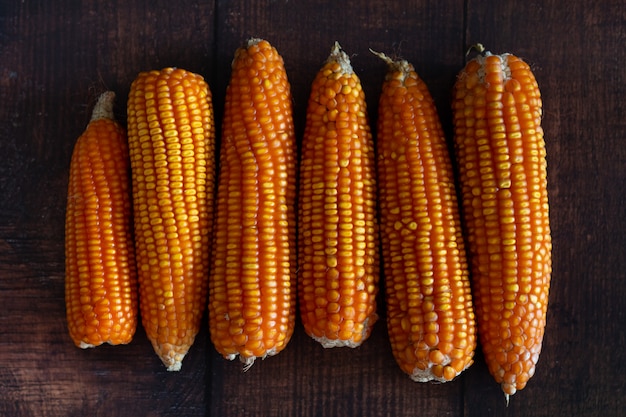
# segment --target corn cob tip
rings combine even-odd
[[[381,52],[374,51],[370,48],[370,52],[382,60],[388,65],[388,69],[386,79],[390,79],[398,75],[393,74],[397,72],[400,77],[400,81],[403,82],[410,72],[414,70],[413,66],[406,60],[402,59],[394,59]]]
[[[466,52],[466,56],[467,56],[474,51],[475,51],[482,55],[490,55],[491,53],[485,49],[484,45],[480,43],[477,43],[472,45],[468,48]]]
[[[439,376],[433,371],[433,367],[439,365],[435,363],[429,363],[426,369],[415,368],[411,374],[409,375],[410,379],[416,382],[432,382],[445,383],[450,381],[455,378],[470,367],[474,363],[470,359],[460,371],[455,370],[447,364],[446,367],[452,371],[451,375],[446,376],[445,372]],[[444,359],[442,362],[449,364],[454,360],[448,355],[443,355]]]
[[[482,53],[470,61],[478,63],[479,70],[477,71],[478,81],[482,84],[487,82],[485,77],[487,73],[486,68],[488,59],[492,59],[492,57],[498,58],[499,63],[505,82],[512,78],[512,74],[507,57],[511,55],[507,53],[499,54],[494,54],[488,51],[480,52]],[[462,73],[461,78],[467,77],[467,73]]]
[[[245,48],[249,48],[250,47],[258,44],[262,42],[265,39],[254,37],[252,37],[247,40],[244,45]]]
[[[243,365],[243,372],[247,372],[254,364],[257,358],[258,359],[264,360],[266,357],[275,355],[280,352],[275,348],[267,350],[262,356],[245,356],[237,353],[224,355],[224,358],[231,361],[238,357],[240,361]]]
[[[517,391],[517,387],[515,383],[510,383],[502,382],[500,385],[504,395],[506,403],[507,408],[508,407],[510,398],[510,396],[514,395]]]
[[[279,350],[275,348],[271,348],[266,351],[263,355],[259,356],[247,356],[239,355],[239,359],[243,365],[243,371],[245,372],[249,370],[257,359],[263,360],[269,356],[273,356],[278,354]]]
[[[96,345],[83,342],[85,341],[80,341],[80,342],[78,346],[79,348],[84,349],[94,348]]]
[[[369,51],[374,55],[380,59],[387,64],[389,68],[393,67],[396,61],[384,53],[376,51],[370,48],[369,47]]]
[[[371,48],[368,48],[370,52],[379,58],[386,62],[392,61],[392,59],[385,54],[381,52],[376,51]]]
[[[371,331],[373,325],[378,319],[378,315],[374,313],[373,315],[365,319],[363,323],[363,329],[361,333],[361,337],[356,342],[352,339],[330,339],[324,336],[320,337],[310,334],[311,338],[321,344],[325,348],[343,347],[356,348],[360,346],[368,337]]]
[[[242,356],[240,356],[240,360],[243,364],[243,372],[246,372],[253,366],[256,359],[256,357],[249,357],[245,358]]]
[[[238,48],[235,52],[234,57],[231,63],[231,67],[234,68],[237,61],[241,56],[242,54],[246,54],[248,49],[264,42],[269,43],[265,40],[261,38],[255,37],[251,37],[244,42],[242,46]]]
[[[354,71],[351,65],[349,56],[345,52],[341,47],[338,41],[336,41],[331,49],[331,52],[327,60],[327,63],[333,62],[337,62],[341,67],[343,72],[347,74],[351,74],[355,72]]]
[[[224,354],[223,357],[227,360],[232,361],[238,357],[240,361],[243,365],[243,372],[246,372],[253,366],[255,361],[257,357],[255,356],[247,356],[241,355],[238,353],[233,353],[231,354]],[[263,359],[266,357],[264,356],[261,358]]]
[[[387,64],[392,67],[396,61],[384,53],[376,51],[370,48],[369,47],[369,51],[376,56],[382,60]]]
[[[275,355],[279,353],[277,349],[273,348],[268,350],[261,356],[247,356],[239,355],[240,362],[243,364],[243,372],[247,372],[254,364],[257,358],[258,359],[264,360],[266,357]],[[234,359],[234,355],[229,359]]]
[[[182,366],[182,362],[189,348],[185,346],[180,346],[174,345],[170,343],[162,343],[164,344],[153,343],[153,346],[156,353],[166,367],[168,371],[180,371]]]
[[[112,91],[106,91],[99,96],[95,106],[94,107],[90,121],[93,121],[101,119],[114,119],[113,108],[115,97],[115,93]]]

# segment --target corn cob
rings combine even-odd
[[[113,111],[114,93],[109,91],[100,96],[93,111],[92,117],[85,131],[76,142],[70,166],[65,232],[66,269],[65,294],[69,332],[75,344],[80,348],[94,347],[106,342],[113,345],[130,343],[135,332],[137,321],[137,283],[132,232],[130,177],[130,165],[125,130],[114,120]]]
[[[382,54],[375,53],[387,62],[389,68],[384,82],[380,99],[377,136],[377,162],[379,186],[382,248],[385,281],[388,331],[394,356],[400,367],[415,381],[424,382],[432,380],[445,382],[453,379],[472,364],[476,344],[475,325],[467,261],[461,227],[451,159],[435,104],[425,83],[421,80],[411,64],[404,60],[394,61]]]
[[[209,238],[212,224],[212,208],[215,171],[214,150],[214,127],[211,94],[208,86],[201,76],[181,69],[166,68],[162,71],[141,72],[131,85],[128,103],[128,132],[131,158],[136,248],[140,294],[140,307],[143,326],[157,354],[170,371],[178,370],[199,329],[206,304],[208,269]]]
[[[256,359],[277,354],[285,348],[294,331],[296,294],[295,287],[296,247],[295,218],[296,146],[290,88],[282,57],[266,40],[252,39],[236,51],[233,62],[231,79],[227,90],[222,132],[214,246],[210,279],[209,322],[211,338],[217,351],[230,361],[238,356],[248,370]]]
[[[376,300],[379,269],[375,193],[374,147],[368,122],[364,93],[358,77],[353,70],[348,57],[336,42],[328,59],[319,71],[313,83],[308,105],[302,151],[299,185],[299,294],[301,318],[306,332],[325,347],[345,346],[356,347],[369,337],[372,326],[377,319]]]
[[[542,104],[536,79],[528,65],[512,54],[494,55],[487,52],[469,61],[460,73],[455,86],[453,103],[456,153],[459,165],[464,217],[470,252],[473,287],[479,337],[489,370],[504,391],[506,398],[523,388],[534,372],[541,348],[544,332],[551,272],[551,242],[548,207],[545,145],[541,126]]]

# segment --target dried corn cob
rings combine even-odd
[[[358,76],[354,73],[348,57],[336,42],[327,61],[319,71],[313,83],[308,105],[305,132],[303,137],[299,195],[299,295],[301,316],[306,332],[325,347],[346,346],[357,347],[369,336],[372,326],[377,319],[375,298],[378,291],[378,235],[375,202],[375,174],[374,147],[368,122],[364,95]]]
[[[81,348],[94,347],[106,342],[113,345],[130,343],[135,332],[137,321],[137,283],[132,232],[130,178],[130,165],[125,131],[114,119],[113,110],[114,93],[109,91],[99,97],[88,126],[75,145],[70,168],[65,233],[66,266],[65,293],[69,331],[74,343]]]
[[[295,269],[296,265],[295,230],[295,159],[296,147],[290,89],[282,57],[266,40],[252,39],[235,53],[230,83],[227,89],[220,157],[220,169],[216,210],[215,238],[210,279],[209,319],[211,338],[218,352],[231,361],[238,355],[247,370],[256,359],[276,354],[285,348],[293,333],[295,318]]]
[[[394,61],[382,54],[376,54],[388,63],[389,67],[380,97],[377,137],[377,162],[380,197],[381,230],[386,296],[388,330],[394,356],[399,365],[413,380],[423,382],[433,380],[444,382],[451,380],[472,364],[476,344],[475,325],[467,261],[460,221],[452,165],[444,134],[434,102],[426,85],[418,76],[411,64],[404,60]]]
[[[214,124],[210,89],[201,76],[181,69],[166,68],[160,71],[141,72],[131,85],[128,103],[128,132],[131,158],[136,244],[142,323],[156,352],[169,370],[178,370],[199,329],[206,302],[208,271],[209,238],[212,224],[212,208],[215,170],[214,151]]]
[[[496,55],[487,52],[468,62],[459,75],[455,86],[453,103],[456,153],[459,165],[464,217],[467,229],[479,337],[489,370],[501,386],[507,398],[524,387],[534,372],[541,348],[544,332],[551,272],[551,242],[547,193],[546,152],[541,124],[542,106],[539,89],[533,73],[525,62],[510,54]]]

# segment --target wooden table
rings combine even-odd
[[[626,407],[626,262],[625,250],[626,118],[626,2],[621,0],[560,2],[556,0],[512,2],[500,1],[285,1],[280,0],[199,2],[150,0],[103,2],[80,0],[5,0],[0,6],[0,351],[0,416],[603,416],[624,415]],[[531,62],[542,90],[549,169],[554,266],[546,336],[537,371],[527,387],[513,397],[507,409],[502,392],[489,375],[479,350],[475,364],[456,381],[442,385],[412,383],[396,366],[387,340],[385,322],[379,321],[370,340],[359,349],[323,349],[304,334],[300,322],[289,346],[279,355],[256,364],[245,374],[239,362],[227,362],[213,350],[205,324],[179,373],[166,373],[141,328],[130,346],[75,349],[66,331],[64,299],[64,215],[69,161],[74,142],[85,127],[96,95],[107,88],[118,92],[116,112],[123,121],[129,85],[139,71],[174,65],[205,75],[213,90],[217,116],[221,115],[233,51],[250,36],[267,38],[283,54],[294,94],[297,129],[301,135],[310,83],[336,39],[350,55],[363,83],[373,121],[385,67],[367,48],[399,55],[413,62],[433,93],[451,141],[450,91],[457,72],[464,64],[466,47],[479,41],[495,52],[511,51]]]

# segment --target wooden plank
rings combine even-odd
[[[523,8],[511,2],[428,2],[333,1],[303,2],[277,0],[213,2],[145,0],[116,1],[101,5],[79,0],[42,1],[6,2],[0,6],[0,235],[0,415],[17,416],[105,415],[110,416],[258,416],[290,416],[517,415],[521,416],[578,415],[609,417],[623,415],[625,361],[626,261],[624,224],[626,149],[621,143],[625,130],[624,26],[626,7],[624,0],[609,0],[593,4],[576,0],[564,7],[554,0],[525,3]],[[288,348],[278,356],[261,361],[244,374],[239,363],[226,361],[215,353],[204,327],[178,374],[167,373],[140,328],[131,345],[82,351],[74,347],[67,335],[63,297],[63,229],[68,166],[73,144],[86,125],[96,95],[107,87],[119,93],[115,112],[123,122],[129,86],[138,71],[167,66],[182,67],[205,75],[212,85],[219,119],[234,49],[250,36],[265,37],[282,52],[293,88],[297,130],[301,135],[310,84],[335,39],[345,48],[363,82],[373,125],[384,67],[367,49],[399,54],[413,62],[433,93],[447,132],[451,134],[450,90],[468,44],[480,41],[496,52],[509,50],[527,59],[533,66],[543,92],[555,260],[546,339],[537,372],[526,389],[512,397],[508,410],[479,353],[473,366],[457,380],[446,385],[415,384],[402,374],[391,357],[383,315],[376,325],[371,339],[360,349],[323,349],[305,335],[300,323]]]
[[[626,285],[624,270],[626,265],[623,215],[626,198],[622,187],[615,184],[626,184],[626,152],[622,144],[626,123],[622,116],[626,113],[624,72],[614,54],[615,49],[623,48],[626,14],[624,1],[609,1],[596,4],[572,3],[565,7],[559,1],[544,1],[520,7],[511,2],[498,2],[486,8],[474,2],[469,2],[467,43],[481,42],[495,52],[511,52],[526,59],[534,69],[541,89],[544,105],[543,125],[547,147],[554,265],[546,334],[536,373],[525,389],[513,396],[506,412],[510,415],[552,416],[557,415],[615,416],[622,413],[625,405],[624,396],[610,393],[624,392],[626,352],[621,348],[626,338],[622,312],[626,309]],[[497,393],[499,388],[480,372],[468,374],[465,415],[504,415],[505,403]]]
[[[296,129],[300,136],[304,127],[306,106],[313,78],[327,57],[334,42],[338,41],[351,57],[354,69],[362,80],[373,127],[376,119],[377,104],[386,65],[369,53],[369,48],[391,54],[398,54],[413,62],[431,88],[443,114],[449,119],[449,93],[456,71],[462,64],[463,56],[460,41],[462,34],[463,4],[459,1],[440,2],[436,5],[426,5],[421,2],[330,2],[234,1],[218,6],[217,80],[215,84],[222,98],[230,75],[230,63],[235,50],[250,36],[261,37],[270,41],[283,56],[293,92]],[[298,318],[295,335],[286,349],[278,355],[257,363],[247,372],[242,372],[242,364],[226,362],[212,350],[212,378],[209,416],[325,416],[348,415],[370,416],[459,415],[462,409],[462,379],[444,385],[416,384],[400,371],[391,354],[383,315],[375,327],[372,337],[359,349],[324,349],[305,334]],[[379,312],[384,313],[382,300],[379,304]]]
[[[84,1],[31,1],[4,3],[0,28],[2,43],[0,121],[2,166],[0,188],[0,293],[4,302],[0,320],[0,416],[66,416],[70,415],[155,416],[173,415],[204,416],[206,411],[206,332],[202,333],[185,362],[185,372],[170,374],[165,371],[141,329],[130,345],[121,347],[106,346],[84,351],[73,346],[66,329],[64,299],[64,257],[63,246],[65,199],[69,161],[74,142],[86,126],[95,96],[106,88],[118,92],[116,111],[121,120],[125,120],[125,102],[130,83],[138,71],[169,65],[185,66],[210,77],[213,39],[213,3],[147,1],[119,2],[115,5]]]

